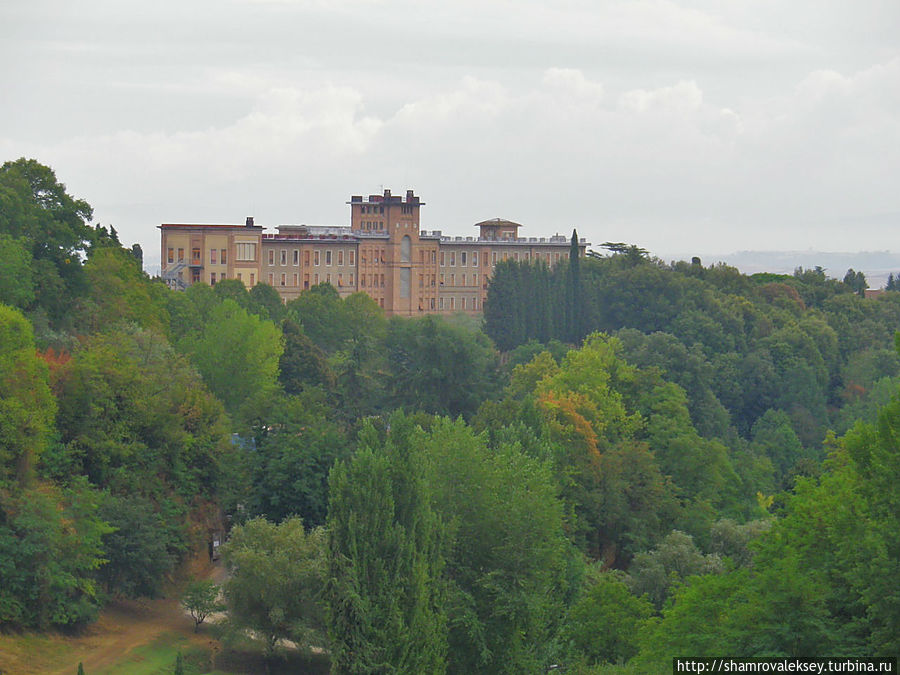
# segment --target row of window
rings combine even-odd
[[[304,266],[321,266],[323,258],[325,266],[331,266],[336,262],[336,266],[344,266],[345,262],[345,252],[342,248],[335,253],[330,249],[324,251],[318,250],[308,250],[304,251]],[[278,259],[281,266],[288,266],[288,251],[282,248],[278,253]],[[346,259],[349,266],[356,266],[356,250],[350,250],[346,252]],[[291,261],[293,266],[299,266],[300,262],[300,249],[294,249],[291,253]],[[268,251],[268,264],[275,267],[276,252],[273,248]]]
[[[442,310],[478,310],[478,298],[474,297],[468,298],[464,296],[458,299],[454,296],[447,297],[440,297],[438,307]]]
[[[256,258],[256,243],[236,243],[236,259],[240,262],[255,262]],[[217,249],[213,248],[209,250],[209,264],[219,264],[226,265],[228,262],[228,249]],[[191,248],[191,264],[196,265],[202,264],[202,257],[200,247]],[[176,261],[176,248],[167,247],[167,262],[171,264]],[[184,262],[185,258],[185,250],[182,246],[177,249],[177,262]]]
[[[440,251],[440,266],[444,266],[479,267],[479,251]],[[500,260],[511,258],[516,261],[527,261],[531,259],[531,254],[528,250],[521,253],[517,251],[510,253],[506,251],[491,251],[491,264],[495,265]],[[548,264],[560,261],[561,253],[548,253],[534,252],[534,260],[544,259]],[[488,267],[488,251],[483,251],[481,255],[482,266]]]
[[[479,252],[458,251],[440,251],[440,266],[445,267],[479,267]],[[331,266],[336,259],[336,266],[344,266],[345,250],[339,249],[335,254],[331,249],[323,250],[304,251],[304,266],[319,266],[324,258],[325,266]],[[236,259],[240,262],[253,262],[256,258],[256,243],[236,243]],[[365,266],[370,259],[375,265],[385,262],[385,249],[361,249],[360,254],[360,263]],[[530,252],[524,251],[521,258],[518,250],[512,253],[492,251],[490,264],[495,265],[500,259],[505,260],[509,257],[516,261],[523,260],[530,261]],[[227,264],[227,249],[209,249],[209,264]],[[549,263],[560,261],[561,253],[542,253],[538,252],[533,255],[536,260],[544,259]],[[433,250],[427,251],[423,249],[420,252],[420,263],[425,265],[427,253],[431,263],[435,262],[437,253]],[[191,264],[197,265],[202,264],[200,248],[193,248],[191,252]],[[401,262],[409,262],[408,237],[404,237],[404,245],[401,252]],[[278,252],[278,259],[281,266],[288,266],[288,250],[282,249]],[[356,266],[356,250],[347,250],[346,260],[349,266]],[[300,249],[293,249],[291,253],[291,261],[294,266],[300,266]],[[175,263],[176,249],[169,246],[167,250],[167,263]],[[268,263],[271,267],[276,265],[276,251],[271,248],[268,252]],[[177,262],[184,262],[185,248],[177,248]],[[483,266],[488,266],[488,252],[484,251],[481,256]]]
[[[316,285],[323,281],[330,284],[334,284],[338,288],[344,287],[345,277],[344,273],[339,273],[333,276],[330,272],[320,278],[320,274],[316,273],[312,274],[308,273],[303,273],[303,287],[305,290],[309,289],[311,284]],[[289,279],[287,273],[280,273],[280,279],[276,279],[275,273],[268,273],[268,284],[274,287],[276,285],[276,281],[280,281],[280,286],[285,287],[290,286],[295,287],[299,287],[299,273],[293,273]],[[355,275],[351,273],[347,275],[347,284],[352,288],[355,284]],[[291,281],[290,285],[287,281]]]

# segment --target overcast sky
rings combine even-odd
[[[141,242],[149,262],[158,260],[160,222],[240,223],[250,214],[264,227],[282,223],[349,224],[349,195],[413,189],[425,202],[421,226],[455,235],[475,234],[473,223],[496,216],[521,222],[526,237],[571,232],[573,227],[595,244],[610,240],[636,243],[663,257],[752,249],[899,250],[900,231],[900,3],[896,0],[479,0],[196,0],[133,2],[121,0],[3,0],[0,14],[0,160],[29,156],[53,167],[71,193],[93,204],[96,221],[116,226],[123,243]]]

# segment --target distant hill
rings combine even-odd
[[[707,255],[701,260],[705,266],[721,261],[737,268],[747,274],[762,272],[792,274],[797,267],[810,268],[821,266],[829,277],[842,279],[847,270],[852,268],[865,274],[870,288],[875,289],[884,287],[889,273],[900,274],[900,253],[888,251],[858,252],[828,252],[808,250],[804,251],[741,251],[728,254]]]

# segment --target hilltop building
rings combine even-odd
[[[545,260],[550,267],[569,256],[570,239],[565,236],[521,238],[518,223],[496,218],[478,223],[479,236],[443,236],[440,231],[420,230],[420,210],[424,203],[409,189],[404,198],[385,190],[383,195],[352,196],[350,200],[351,217],[349,226],[278,225],[275,233],[267,233],[250,218],[242,225],[161,224],[162,276],[175,289],[202,282],[213,285],[223,279],[237,279],[249,287],[265,282],[274,287],[286,302],[317,283],[331,283],[342,297],[361,290],[371,296],[390,315],[414,316],[426,313],[481,313],[486,297],[488,282],[495,264],[502,259]],[[581,238],[578,251],[583,255],[588,242]]]

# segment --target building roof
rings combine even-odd
[[[522,227],[522,225],[518,223],[504,219],[498,218],[494,218],[492,219],[486,220],[475,224],[475,227],[490,226],[507,226]]]
[[[264,229],[262,226],[256,225],[222,224],[198,224],[176,223],[163,223],[156,227],[163,229],[240,229],[242,230],[247,229],[260,230]]]

